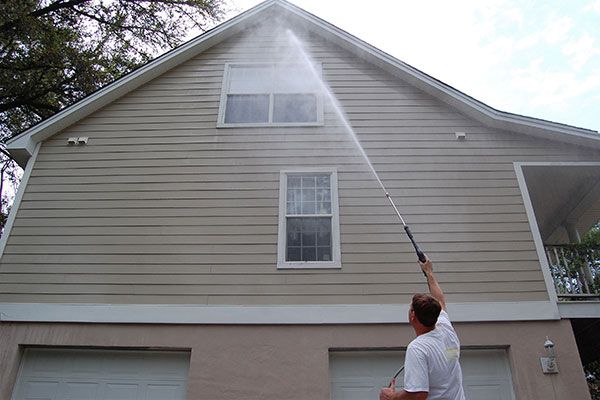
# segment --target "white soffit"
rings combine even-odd
[[[513,114],[496,110],[441,82],[298,7],[283,0],[268,0],[220,25],[117,80],[8,141],[7,148],[23,166],[32,153],[36,143],[44,140],[57,133],[97,110],[172,68],[188,60],[230,36],[261,20],[259,14],[269,11],[273,7],[279,7],[290,16],[298,17],[298,22],[310,30],[422,90],[484,124],[497,129],[503,129],[566,142],[600,148],[600,135],[595,131]]]

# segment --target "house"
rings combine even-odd
[[[600,310],[590,287],[599,270],[589,265],[575,273],[547,255],[588,230],[599,218],[600,136],[594,131],[497,111],[283,0],[269,0],[166,54],[10,140],[9,151],[27,168],[0,247],[0,399],[132,398],[143,399],[373,399],[403,362],[404,348],[415,335],[406,320],[411,294],[427,290],[412,246],[344,122],[345,117],[425,252],[432,258],[463,346],[461,359],[469,399],[590,399],[577,346],[594,346],[594,335],[575,335],[600,319]],[[547,357],[546,339],[553,341],[558,373],[544,374],[540,357]]]

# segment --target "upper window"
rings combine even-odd
[[[335,171],[328,170],[297,171],[285,171],[281,173],[280,192],[280,216],[279,229],[278,268],[297,268],[340,267],[340,256],[339,221],[337,195],[337,176]]]
[[[226,66],[219,118],[219,126],[259,126],[282,125],[313,125],[320,124],[322,120],[322,108],[318,80],[313,71],[300,65],[280,64],[228,64]]]

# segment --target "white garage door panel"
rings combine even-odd
[[[79,349],[26,349],[13,395],[13,400],[121,400],[180,400],[186,398],[186,387],[190,355],[186,352],[134,351],[87,350]]]
[[[331,390],[333,400],[354,400],[377,399],[381,388],[387,385],[393,375],[404,362],[404,352],[372,352],[332,352],[330,356]],[[463,373],[463,384],[468,400],[510,400],[514,399],[506,351],[501,349],[466,349],[461,351],[461,365]],[[403,373],[397,379],[397,387],[403,387]]]

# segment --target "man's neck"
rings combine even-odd
[[[423,325],[416,327],[414,327],[414,329],[417,336],[417,337],[424,334],[428,333],[435,329],[435,326],[431,327],[421,326]]]

